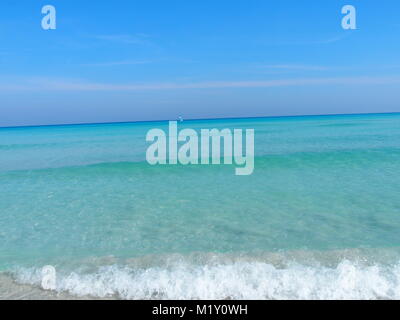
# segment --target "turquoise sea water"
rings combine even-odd
[[[40,270],[45,265],[54,265],[57,271],[57,292],[65,291],[77,296],[88,295],[95,297],[111,296],[130,299],[168,298],[249,298],[253,299],[386,298],[400,299],[400,114],[357,115],[187,121],[178,124],[179,129],[228,128],[255,129],[255,170],[252,176],[236,176],[232,165],[166,166],[150,166],[145,160],[147,130],[154,128],[167,129],[168,122],[13,128],[0,128],[0,270],[17,282],[39,287],[41,281]]]

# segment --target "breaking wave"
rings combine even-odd
[[[55,294],[66,293],[78,297],[88,296],[98,298],[135,299],[240,299],[316,299],[400,299],[400,263],[385,265],[378,263],[363,263],[344,259],[331,266],[301,264],[296,262],[290,262],[283,265],[263,261],[243,260],[227,262],[196,264],[189,261],[181,261],[162,266],[142,267],[115,264],[98,267],[89,271],[57,271]],[[41,286],[41,269],[37,268],[19,269],[12,274],[17,283]]]

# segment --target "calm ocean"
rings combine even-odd
[[[159,122],[14,128],[0,128],[0,297],[22,297],[41,286],[41,267],[52,264],[57,270],[56,291],[48,295],[67,294],[72,297],[92,296],[125,299],[229,299],[400,299],[400,114],[374,114],[370,115],[354,115],[187,121],[178,124],[179,129],[224,128],[255,129],[255,170],[251,176],[235,176],[233,165],[211,165],[185,166],[181,165],[151,166],[145,161],[147,144],[145,137],[148,129],[161,128],[167,131],[168,122]]]

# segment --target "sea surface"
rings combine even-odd
[[[177,128],[255,129],[255,170],[251,176],[235,176],[234,165],[150,165],[144,160],[149,143],[145,140],[147,131],[154,128],[168,129],[168,122],[155,122],[11,128],[0,128],[0,299],[64,298],[135,299],[400,299],[400,114],[371,114],[183,121]],[[42,267],[49,265],[54,266],[56,273],[56,287],[50,291],[42,290]]]

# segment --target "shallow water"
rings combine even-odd
[[[213,298],[297,299],[342,298],[368,299],[377,298],[400,298],[399,248],[400,244],[400,114],[366,115],[190,121],[179,124],[179,128],[255,128],[255,170],[252,176],[236,176],[233,165],[207,166],[151,166],[145,162],[146,134],[150,128],[167,128],[167,122],[16,128],[0,128],[0,268],[13,283],[25,283],[37,289],[40,285],[40,269],[45,265],[55,265],[57,272],[57,290],[76,296],[113,297],[126,299]],[[302,256],[313,254],[311,266]]]

